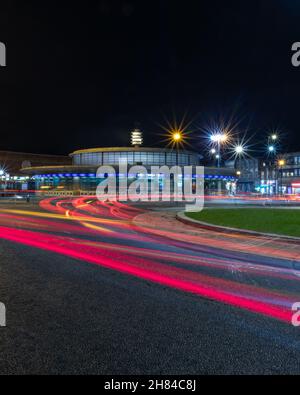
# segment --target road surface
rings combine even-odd
[[[46,199],[37,204],[3,204],[0,208],[0,299],[7,307],[7,327],[0,329],[0,374],[241,374],[273,374],[300,373],[300,329],[292,325],[292,305],[300,300],[299,245],[270,239],[245,236],[222,235],[190,227],[175,220],[175,211],[141,209],[120,204],[104,204],[87,197]]]

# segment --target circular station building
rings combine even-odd
[[[203,158],[199,153],[183,150],[174,150],[162,148],[148,148],[137,146],[136,147],[110,148],[100,148],[81,150],[71,153],[72,163],[71,165],[32,167],[23,168],[21,172],[35,180],[36,191],[47,191],[51,194],[93,194],[101,181],[97,176],[97,171],[100,166],[113,166],[117,171],[120,162],[128,161],[128,168],[135,166],[144,166],[149,172],[149,177],[151,177],[151,166],[158,166],[160,167],[165,166],[171,167],[178,166],[182,167],[187,166],[200,166]],[[207,194],[216,192],[229,193],[233,193],[237,181],[235,172],[231,169],[205,167],[205,189]]]

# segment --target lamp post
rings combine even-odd
[[[237,175],[239,179],[241,175],[241,158],[245,153],[245,148],[243,145],[239,144],[238,145],[234,147],[234,151],[237,163],[235,165],[237,169]],[[238,192],[238,187],[237,190]]]
[[[213,135],[212,135],[210,139],[211,139],[212,143],[216,144],[217,148],[217,155],[216,157],[218,162],[217,163],[217,167],[220,168],[221,162],[221,145],[225,143],[228,139],[228,135],[224,133],[218,133]]]
[[[271,182],[273,178],[273,174],[276,181],[276,168],[275,157],[277,153],[278,149],[278,145],[279,135],[275,132],[268,136],[268,155],[271,156],[271,166],[269,162],[269,164],[267,170],[267,175],[268,191],[268,195],[271,195]]]
[[[182,142],[183,138],[182,133],[178,131],[175,131],[172,136],[173,143],[175,144],[177,149],[176,150],[176,163],[177,167],[179,163],[179,156],[178,149],[178,145]]]
[[[267,169],[267,175],[268,191],[268,195],[271,195],[271,183],[274,171],[274,165],[273,163],[274,157],[276,154],[276,146],[273,144],[269,144],[268,147],[268,155],[272,157],[270,165],[270,161]],[[273,141],[275,141],[275,135],[269,138],[269,143],[271,139]],[[276,138],[277,140],[277,136]]]
[[[278,161],[279,173],[280,173],[279,175],[280,181],[280,185],[279,189],[280,195],[283,195],[283,168],[286,164],[286,161],[283,159],[282,159]]]

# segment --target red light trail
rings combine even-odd
[[[194,230],[181,224],[176,226],[175,220],[154,215],[120,203],[100,203],[93,196],[83,198],[52,198],[41,201],[40,206],[45,211],[0,210],[0,238],[13,242],[63,255],[148,281],[246,310],[282,321],[290,323],[292,318],[291,307],[297,298],[295,289],[299,286],[300,274],[292,267],[276,267],[255,263],[250,256],[257,257],[273,256],[290,262],[298,259],[300,248],[286,249],[277,242],[276,246],[245,236],[239,238],[231,235],[223,235],[219,238],[212,232]],[[209,251],[203,254],[203,246],[214,252],[216,248],[226,252],[239,251],[250,252],[249,261],[225,257],[216,253],[209,257]],[[272,280],[276,286],[278,278],[291,285],[285,289],[269,288],[268,283]],[[137,216],[145,220],[134,221]]]

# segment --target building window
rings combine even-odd
[[[172,166],[176,165],[177,158],[177,154],[175,153],[167,153],[167,165]]]
[[[134,153],[134,159],[135,163],[140,163],[141,161],[141,154],[139,153]]]

